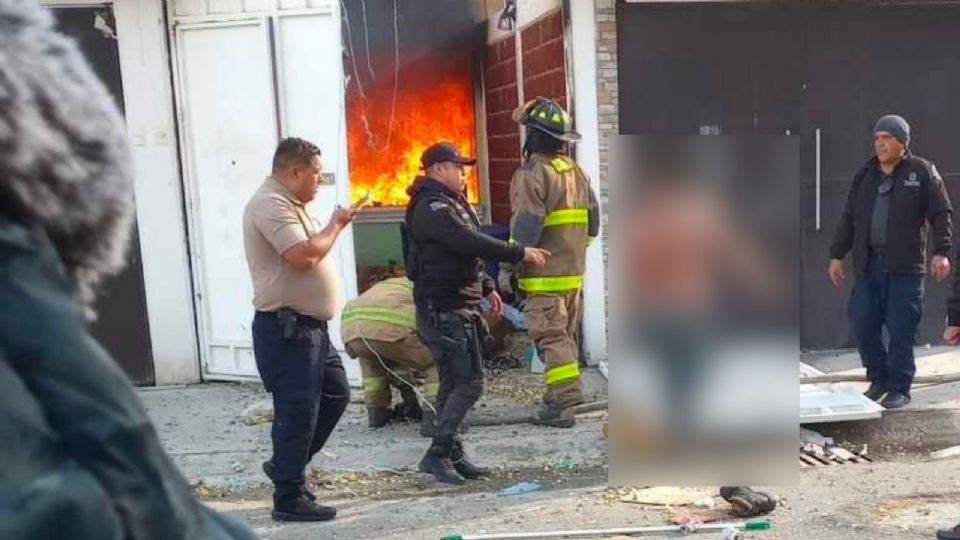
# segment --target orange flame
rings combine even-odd
[[[368,193],[373,206],[405,206],[409,199],[405,191],[418,175],[422,174],[420,167],[420,155],[429,145],[444,140],[454,143],[463,155],[476,156],[476,129],[472,88],[469,77],[459,78],[450,78],[421,90],[404,89],[404,82],[401,78],[397,95],[392,130],[387,144],[393,87],[390,83],[389,92],[378,91],[375,100],[369,92],[365,100],[355,94],[348,100],[347,119],[351,204],[358,201]],[[479,182],[475,167],[468,167],[467,174],[468,200],[474,204],[479,204]]]

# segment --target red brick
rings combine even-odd
[[[561,10],[558,10],[548,17],[546,35],[551,36],[562,36],[564,32],[563,25],[563,18]]]
[[[516,61],[513,57],[503,63],[505,74],[506,80],[505,84],[515,83],[517,78],[516,65]]]
[[[516,146],[516,142],[513,137],[491,137],[489,140],[489,154],[490,158],[503,159],[515,157],[517,153]]]
[[[509,184],[513,174],[517,167],[517,160],[505,158],[504,159],[490,160],[490,170],[489,174],[491,179],[491,184],[495,181]],[[519,148],[519,139],[517,139],[513,141]]]
[[[521,44],[524,51],[538,47],[541,41],[540,34],[540,28],[539,23],[533,23],[524,28],[521,33]]]
[[[503,103],[507,106],[506,109],[511,110],[515,108],[519,105],[519,98],[517,88],[517,84],[514,83],[502,89],[503,95]]]
[[[493,205],[491,209],[492,211],[492,219],[493,223],[501,225],[509,225],[511,214],[511,210],[509,205]]]
[[[507,68],[506,64],[500,63],[492,70],[493,78],[491,82],[494,87],[499,88],[504,86],[509,83],[507,72]]]
[[[542,48],[543,52],[543,61],[546,68],[550,69],[563,66],[565,57],[564,50],[564,44],[562,39],[555,39],[544,44]]]
[[[563,69],[557,70],[551,73],[548,77],[550,81],[551,95],[558,96],[565,94],[566,90],[566,84],[565,73]]]
[[[515,57],[515,51],[516,45],[514,36],[511,35],[510,37],[500,41],[499,44],[499,57],[500,61]]]

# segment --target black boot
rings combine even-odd
[[[418,397],[411,387],[403,385],[400,390],[403,405],[401,410],[404,418],[416,421],[421,421],[423,416],[423,411],[420,406]]]
[[[887,392],[886,385],[882,383],[878,382],[871,382],[870,386],[866,392],[865,391],[863,395],[872,400],[876,402],[879,402]]]
[[[274,481],[274,477],[275,467],[271,461],[266,461],[262,463],[262,468],[267,477],[272,481]],[[305,482],[301,489],[301,493],[306,497],[312,501],[316,501],[317,498],[315,494],[308,489],[308,488]]]
[[[465,453],[462,441],[456,437],[453,442],[451,457],[451,461],[455,470],[466,479],[475,480],[489,477],[491,473],[489,469],[476,466],[469,461]]]
[[[427,409],[423,411],[423,413],[419,429],[421,436],[427,438],[433,438],[436,430],[436,415],[433,410]]]
[[[735,516],[744,518],[760,516],[772,512],[776,507],[776,499],[765,493],[759,492],[747,487],[721,487],[720,494],[733,508],[733,512]]]
[[[911,400],[910,396],[905,393],[897,391],[890,391],[880,403],[885,409],[896,409],[901,408],[909,404]]]
[[[392,412],[389,408],[377,407],[367,407],[368,417],[368,426],[374,429],[382,427],[389,423],[392,417]]]
[[[336,509],[326,506],[320,505],[306,496],[301,496],[294,498],[274,499],[274,508],[271,514],[274,520],[278,521],[299,522],[306,522],[327,521],[333,519],[336,515]]]
[[[960,525],[956,525],[958,526],[948,529],[944,529],[937,531],[936,536],[937,540],[960,540]]]
[[[465,483],[464,478],[455,470],[450,458],[452,450],[453,441],[451,437],[439,438],[435,437],[431,446],[418,465],[421,472],[433,475],[437,481],[450,484],[461,485]]]
[[[561,428],[570,428],[574,427],[576,422],[575,417],[571,409],[564,409],[555,404],[545,404],[538,413],[538,416],[532,421],[536,425]]]

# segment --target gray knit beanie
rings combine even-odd
[[[874,134],[881,132],[887,132],[891,134],[901,142],[904,146],[908,146],[910,141],[910,127],[907,121],[902,117],[898,115],[886,115],[878,120],[873,130]]]

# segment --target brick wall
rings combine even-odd
[[[606,138],[619,133],[618,102],[617,32],[616,11],[616,0],[594,0],[597,32],[596,40],[597,46],[597,92],[600,138],[600,181],[601,191],[600,195],[602,207],[606,210],[608,199],[608,146]],[[608,236],[607,212],[603,211],[602,216],[604,259],[605,265],[607,261]]]
[[[523,99],[527,101],[539,96],[547,97],[555,100],[567,109],[567,97],[563,24],[561,10],[555,10],[526,26],[521,32],[523,84]]]
[[[509,187],[513,172],[521,164],[521,149],[520,126],[512,120],[511,113],[519,104],[521,97],[525,101],[541,96],[552,98],[568,109],[563,24],[562,12],[558,9],[548,13],[520,29],[522,84],[519,93],[517,87],[516,40],[514,35],[488,45],[486,51],[484,65],[484,83],[492,222],[507,225],[510,219]]]
[[[509,185],[514,171],[520,164],[520,141],[519,126],[511,119],[511,113],[518,105],[516,53],[516,43],[513,35],[487,46],[484,61],[484,87],[486,110],[486,131],[488,147],[490,188],[492,219],[494,223],[505,224],[509,223],[511,212],[509,200]]]

